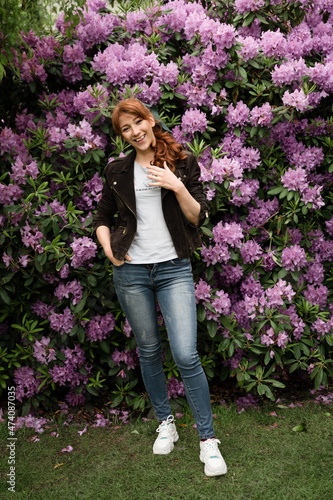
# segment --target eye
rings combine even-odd
[[[136,120],[136,124],[138,124],[142,122],[142,120],[143,119],[139,118]]]

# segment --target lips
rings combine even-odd
[[[146,135],[144,134],[143,136],[139,137],[139,138],[134,140],[134,142],[139,143],[143,141],[145,139]]]

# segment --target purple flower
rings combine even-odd
[[[246,106],[241,99],[236,105],[230,104],[227,109],[228,113],[226,117],[226,121],[229,126],[238,126],[242,127],[249,122],[250,111],[247,105]]]
[[[306,172],[303,168],[299,167],[295,169],[289,168],[281,177],[281,181],[283,186],[289,190],[298,191],[303,192],[308,187],[307,176]]]
[[[128,370],[134,369],[139,363],[137,349],[131,350],[125,350],[121,352],[117,349],[116,348],[111,357],[114,363],[118,366],[120,366],[122,362],[126,364]]]
[[[217,183],[221,184],[227,179],[230,183],[230,189],[237,188],[240,184],[243,178],[243,169],[240,164],[238,160],[229,158],[225,156],[219,159],[213,158],[211,165],[210,171],[212,178],[208,178],[210,177],[206,174],[200,176],[206,181],[213,180]]]
[[[279,332],[277,340],[277,344],[280,348],[284,350],[285,349],[287,344],[289,340],[289,338],[286,332],[284,330],[283,332]]]
[[[240,225],[236,223],[230,223],[232,224],[227,223],[223,224],[223,222],[219,222],[213,229],[214,239],[215,243],[223,245],[223,244],[227,244],[234,248],[240,248],[242,244],[243,235],[243,231]]]
[[[270,104],[267,102],[260,106],[256,106],[251,110],[250,121],[251,125],[254,126],[264,126],[268,127],[270,126],[274,116],[272,111],[273,109]]]
[[[287,90],[284,94],[282,98],[283,104],[287,106],[295,107],[295,109],[302,112],[308,109],[309,103],[309,97],[304,93],[303,89],[299,90],[296,89],[295,91],[291,93]]]
[[[185,111],[184,115],[182,117],[182,129],[185,134],[189,134],[193,136],[195,132],[204,132],[207,127],[207,119],[205,113],[202,112],[196,109],[191,108]]]
[[[44,319],[48,319],[50,314],[54,311],[54,307],[50,305],[46,305],[46,304],[39,300],[37,300],[33,305],[32,303],[31,309],[33,312]]]
[[[206,283],[202,278],[200,278],[199,283],[195,285],[195,297],[197,305],[200,301],[200,300],[204,301],[209,299],[210,298],[211,290],[211,286]]]
[[[80,42],[77,42],[72,45],[66,45],[64,46],[63,55],[63,59],[65,63],[79,64],[84,62],[86,58],[86,56],[83,47]]]
[[[22,227],[20,230],[22,242],[26,247],[32,247],[36,252],[40,253],[40,254],[44,252],[44,249],[42,245],[41,246],[41,242],[44,238],[44,235],[38,229],[38,227],[31,228],[28,221],[26,223],[23,229]]]
[[[50,343],[50,338],[48,337],[42,337],[41,341],[36,340],[33,347],[34,351],[33,355],[37,360],[39,362],[43,364],[47,364],[51,361],[57,360],[56,359],[56,357],[55,350],[48,347],[49,341]]]
[[[329,292],[328,288],[321,284],[317,286],[313,285],[308,285],[307,290],[304,290],[304,296],[309,303],[313,305],[318,305],[320,309],[321,310],[322,310],[326,307],[327,303],[327,299]]]
[[[104,316],[97,315],[89,321],[87,329],[87,336],[90,341],[100,342],[109,336],[115,327],[115,319],[112,313],[109,313]]]
[[[285,310],[282,311],[283,314],[289,316],[291,324],[293,328],[293,335],[296,341],[297,341],[301,340],[305,328],[305,324],[304,322],[297,313],[296,311],[296,307],[293,303],[290,307]]]
[[[247,240],[249,241],[244,242],[240,250],[240,251],[244,264],[253,263],[260,259],[263,253],[262,249],[259,244],[252,240]]]
[[[211,264],[215,265],[218,262],[228,262],[230,259],[230,253],[228,249],[227,245],[222,244],[218,244],[213,247],[211,245],[208,247],[203,246],[201,253],[202,258],[203,262],[207,263],[207,267]]]
[[[60,270],[59,273],[61,278],[64,279],[68,277],[70,272],[70,269],[68,264],[64,264]]]
[[[73,282],[69,282],[65,284],[64,283],[60,283],[54,292],[54,295],[62,302],[63,298],[67,298],[68,300],[70,293],[73,297],[72,300],[72,304],[75,305],[79,303],[82,298],[83,292],[83,288],[81,284],[81,283],[76,280],[71,281]]]
[[[240,14],[245,14],[250,11],[256,11],[261,9],[265,4],[265,0],[235,0],[235,10]]]
[[[34,374],[34,370],[27,366],[23,366],[25,367],[20,367],[15,369],[14,374],[14,379],[16,387],[16,399],[22,403],[23,399],[32,397],[38,392],[38,388],[40,384],[39,380],[35,379]]]
[[[46,418],[42,417],[38,418],[30,414],[24,417],[17,417],[15,424],[15,430],[16,430],[23,427],[24,426],[28,428],[33,428],[35,432],[36,432],[40,434],[44,432],[43,426],[49,422],[50,421]]]
[[[330,220],[325,222],[326,228],[327,231],[330,236],[333,237],[333,218],[331,219]]]
[[[267,57],[272,57],[274,56],[279,57],[284,56],[287,45],[284,35],[283,35],[278,28],[276,31],[266,31],[262,33],[261,37],[260,44],[263,54]]]
[[[270,328],[266,333],[261,335],[261,344],[262,344],[268,347],[271,345],[272,345],[275,343],[274,336],[274,332],[273,328]]]
[[[221,275],[221,281],[225,283],[227,285],[231,285],[235,284],[240,281],[243,275],[243,268],[238,263],[234,266],[229,264],[226,264],[222,266],[223,271]]]
[[[49,319],[51,328],[56,331],[60,333],[70,333],[70,332],[74,326],[75,318],[71,311],[69,307],[66,307],[63,314],[54,312],[55,311],[51,312]]]
[[[185,396],[185,391],[183,382],[179,381],[174,377],[173,376],[168,380],[167,385],[168,395],[169,399],[172,398],[177,398],[180,396]]]
[[[306,188],[302,194],[301,200],[306,204],[310,204],[312,205],[312,209],[319,209],[324,206],[325,206],[325,203],[322,198],[320,194],[323,188],[323,186],[313,186],[315,187],[310,187]]]
[[[299,271],[302,268],[307,265],[307,259],[306,255],[305,250],[296,244],[292,246],[284,248],[282,252],[281,261],[283,267],[287,270],[295,271],[295,270]]]
[[[291,84],[294,82],[300,82],[304,76],[308,75],[309,69],[306,65],[304,59],[300,58],[299,60],[292,59],[280,65],[275,66],[271,74],[272,80],[275,86],[283,87],[285,85]]]
[[[318,261],[313,261],[315,262],[309,262],[308,265],[308,271],[304,273],[303,272],[303,277],[308,283],[319,284],[323,282],[324,280],[324,267],[322,263]]]
[[[87,384],[91,370],[91,367],[87,366],[83,349],[78,344],[77,343],[73,349],[63,347],[62,352],[65,356],[65,360],[62,365],[56,365],[52,368],[49,371],[54,383],[64,386],[67,382],[72,389],[81,384]],[[85,367],[85,374],[81,373],[80,368]]]
[[[88,261],[95,257],[97,250],[97,246],[95,242],[91,238],[84,236],[85,237],[78,238],[74,237],[74,241],[70,245],[73,251],[73,255],[71,258],[71,264],[73,268],[79,268]]]
[[[249,61],[247,60],[254,58],[258,55],[259,49],[259,43],[254,37],[250,36],[245,37],[241,36],[238,36],[236,40],[244,46],[239,50],[241,58],[245,61]]]
[[[230,299],[228,295],[228,294],[221,290],[219,290],[214,293],[216,297],[212,300],[211,304],[214,309],[220,314],[227,315],[230,313],[231,303]]]
[[[251,201],[256,195],[259,189],[260,185],[259,180],[255,179],[246,179],[236,188],[238,189],[234,188],[232,198],[229,202],[237,206],[245,205]]]
[[[20,199],[23,193],[23,191],[19,186],[15,184],[11,184],[7,185],[0,183],[0,203],[4,205],[5,206],[11,205],[16,201]]]
[[[9,175],[11,179],[19,184],[26,184],[26,177],[31,177],[34,179],[36,179],[39,173],[37,161],[32,161],[29,163],[24,164],[19,156],[15,162],[12,166],[12,171]]]

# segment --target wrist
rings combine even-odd
[[[175,186],[174,190],[175,194],[181,194],[181,193],[186,191],[186,188],[183,183],[180,179],[177,179],[178,181]]]

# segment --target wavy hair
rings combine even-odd
[[[154,152],[154,161],[151,163],[159,167],[164,168],[164,160],[174,173],[177,161],[185,159],[187,155],[182,145],[177,142],[169,132],[164,131],[160,123],[153,117],[155,121],[155,125],[153,128],[153,132],[157,143],[151,147]],[[119,119],[122,114],[127,113],[134,115],[142,119],[147,120],[153,116],[149,109],[139,100],[131,97],[120,101],[115,107],[112,113],[112,123],[114,131],[118,136],[122,136],[119,121]]]

